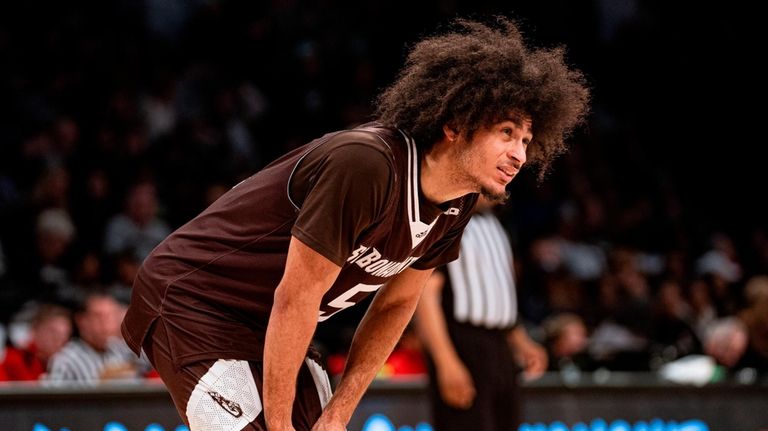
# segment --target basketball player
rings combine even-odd
[[[434,268],[457,257],[460,237],[479,193],[503,200],[506,186],[529,158],[545,167],[554,155],[564,149],[563,136],[583,118],[588,96],[581,73],[565,66],[560,50],[528,50],[514,24],[502,18],[496,27],[465,21],[457,22],[457,31],[425,39],[414,47],[398,80],[378,98],[378,122],[324,136],[285,155],[235,187],[160,244],[144,262],[134,284],[132,302],[122,326],[125,339],[136,352],[144,350],[166,384],[180,414],[191,430],[344,430],[358,402],[410,320],[424,284]],[[334,394],[309,345],[316,326],[373,292],[377,293],[354,337],[345,371]]]

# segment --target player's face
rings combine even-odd
[[[510,118],[477,131],[471,140],[461,152],[460,160],[465,176],[475,190],[494,201],[503,201],[507,198],[506,185],[515,177],[526,161],[526,149],[532,139],[531,126],[531,120],[525,117]]]

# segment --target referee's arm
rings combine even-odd
[[[449,336],[445,317],[441,303],[441,293],[445,283],[445,275],[441,272],[435,272],[427,282],[416,312],[416,327],[419,337],[429,353],[435,366],[437,382],[441,397],[445,403],[455,408],[468,409],[472,404],[476,393],[473,380],[468,370],[458,354]]]

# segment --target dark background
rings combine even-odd
[[[753,2],[722,2],[626,0],[493,2],[483,1],[220,1],[123,0],[104,2],[5,2],[0,12],[0,241],[4,246],[9,278],[26,257],[20,250],[32,243],[30,218],[17,210],[35,198],[35,186],[50,166],[64,166],[72,177],[68,204],[78,229],[79,248],[99,250],[105,219],[120,210],[129,184],[148,177],[157,183],[162,217],[175,229],[205,208],[205,190],[212,185],[231,186],[277,156],[326,132],[370,120],[374,96],[394,79],[411,43],[438,30],[456,16],[488,20],[494,13],[516,18],[532,44],[549,47],[566,44],[569,62],[585,71],[594,94],[589,123],[572,136],[573,151],[555,164],[552,174],[540,184],[529,171],[511,185],[512,201],[505,218],[521,251],[536,238],[558,230],[558,207],[587,195],[596,197],[607,210],[599,240],[662,254],[670,250],[682,250],[690,266],[708,248],[711,235],[720,231],[734,239],[746,275],[768,271],[768,249],[756,246],[755,238],[766,238],[764,108],[764,23]],[[154,137],[149,134],[141,106],[147,98],[174,98],[178,117],[174,129]],[[104,207],[94,207],[82,192],[93,170],[104,171],[111,189]],[[80,137],[63,148],[39,144],[54,135],[62,118],[76,123]],[[236,119],[249,136],[245,151],[226,130]]]
[[[151,10],[163,10],[162,2],[115,1],[92,4],[30,1],[6,3],[0,13],[0,105],[1,173],[15,178],[29,173],[17,172],[21,142],[61,113],[78,119],[85,141],[104,118],[106,108],[116,92],[154,91],[192,69],[203,76],[209,94],[246,79],[262,89],[270,104],[269,113],[254,128],[260,154],[258,166],[311,137],[366,117],[374,95],[392,80],[403,59],[408,45],[456,16],[482,18],[498,13],[518,19],[530,40],[542,46],[567,45],[569,61],[586,72],[594,92],[593,114],[583,144],[600,158],[598,168],[608,172],[619,193],[627,198],[661,186],[676,187],[686,206],[696,209],[699,222],[738,230],[764,219],[760,196],[765,148],[762,130],[765,65],[760,16],[750,2],[572,1],[542,1],[517,2],[401,1],[373,2],[341,1],[282,1],[166,2],[165,8],[178,13],[152,27]],[[308,114],[305,97],[308,89],[318,92],[321,107]],[[184,166],[178,176],[200,167]],[[194,213],[192,209],[176,218],[180,220]],[[303,57],[301,51],[312,51],[311,58]]]

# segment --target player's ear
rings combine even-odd
[[[443,125],[443,131],[444,135],[447,140],[452,142],[453,141],[457,138],[459,133],[453,125],[449,123],[447,123]]]

